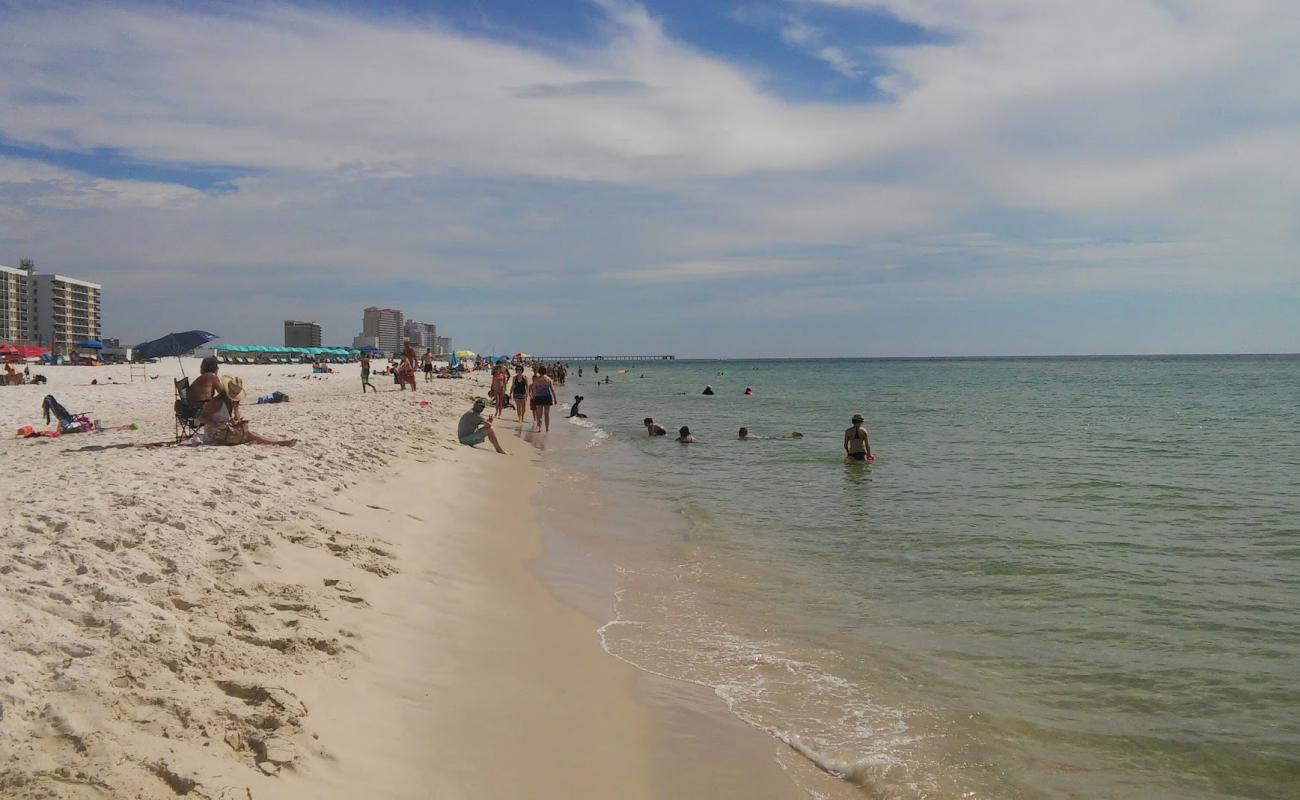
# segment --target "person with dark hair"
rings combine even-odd
[[[202,359],[200,366],[200,376],[188,387],[187,398],[190,403],[197,404],[206,403],[222,390],[218,374],[219,362],[215,356],[209,356]]]
[[[555,403],[555,384],[548,374],[548,369],[544,364],[535,368],[535,376],[531,386],[535,425],[535,430],[549,432],[550,407]]]
[[[661,436],[665,436],[667,432],[666,428],[662,425],[655,422],[652,417],[647,417],[642,421],[650,437]]]
[[[581,404],[585,398],[580,395],[576,395],[570,409],[568,416],[570,419],[575,417],[584,419],[588,416],[579,410]]]
[[[746,439],[755,439],[762,438],[758,435],[750,432],[747,427],[740,427],[738,433],[738,438],[743,440]]]
[[[360,360],[360,370],[363,396],[368,386],[373,392],[377,393],[377,388],[370,382],[371,366],[371,361],[369,353],[362,352]]]
[[[528,382],[524,374],[523,364],[515,365],[515,375],[511,382],[511,396],[518,415],[518,421],[522,427],[526,405],[525,400],[528,395]]]
[[[486,407],[486,401],[482,399],[475,399],[471,410],[462,415],[458,424],[458,440],[461,444],[473,447],[487,439],[499,454],[505,454],[492,427],[493,416],[483,417],[482,413]]]
[[[683,443],[694,443],[699,440],[691,434],[688,426],[682,426],[679,430],[679,436],[676,441]]]
[[[864,418],[862,414],[856,412],[852,417],[852,426],[845,431],[843,446],[847,457],[859,461],[867,462],[875,460],[871,450],[867,431],[863,426]]]

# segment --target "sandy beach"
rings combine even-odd
[[[689,711],[709,699],[641,673],[600,650],[596,620],[557,599],[529,570],[543,543],[529,499],[540,481],[539,450],[503,426],[508,457],[454,443],[454,420],[483,389],[481,376],[421,383],[418,394],[400,394],[380,379],[381,395],[361,395],[354,365],[322,377],[301,366],[222,367],[243,378],[251,398],[277,390],[290,394],[290,403],[246,407],[255,431],[299,439],[295,447],[139,447],[171,438],[174,360],[148,367],[149,380],[129,382],[127,367],[42,369],[50,383],[0,390],[0,416],[12,429],[2,445],[7,475],[2,503],[0,668],[0,793],[7,797],[600,797],[711,796],[723,777],[752,797],[802,796],[773,757],[772,742],[725,715]],[[19,424],[41,427],[40,403],[45,394],[109,427],[135,423],[137,428],[32,440],[12,437]]]

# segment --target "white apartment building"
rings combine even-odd
[[[67,354],[73,351],[75,342],[85,339],[98,339],[101,335],[101,285],[62,275],[37,273],[28,261],[21,270],[0,266],[0,341],[33,341],[46,347],[54,354]]]
[[[30,271],[0,265],[0,341],[11,342],[23,341],[29,339],[30,321]]]

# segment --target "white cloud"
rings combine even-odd
[[[405,280],[452,287],[602,276],[609,288],[787,277],[794,285],[850,263],[891,265],[887,280],[926,292],[1040,292],[1164,286],[1179,280],[1207,291],[1295,283],[1300,245],[1300,68],[1293,56],[1300,18],[1290,2],[1159,2],[1153,0],[1041,3],[1006,0],[798,0],[882,11],[946,35],[936,43],[857,51],[790,17],[781,35],[847,75],[861,75],[868,54],[887,102],[799,102],[772,97],[746,68],[675,41],[642,8],[607,0],[607,38],[545,51],[465,35],[423,20],[377,19],[267,5],[216,14],[174,6],[8,7],[0,33],[0,135],[31,146],[118,149],[128,158],[257,168],[229,194],[207,194],[173,184],[101,179],[18,159],[0,159],[0,246],[53,258],[93,261],[133,286],[148,287],[168,271],[263,270],[269,290],[287,292],[304,280]]]

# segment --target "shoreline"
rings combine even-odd
[[[251,396],[286,387],[294,401],[246,411],[259,432],[299,436],[296,448],[140,448],[170,432],[171,365],[160,364],[149,383],[86,383],[118,376],[114,368],[54,368],[48,386],[0,393],[0,415],[24,423],[46,392],[108,424],[139,421],[138,429],[3,444],[16,481],[79,486],[78,503],[6,501],[0,593],[9,601],[0,642],[2,662],[0,791],[11,797],[356,797],[382,787],[384,797],[702,797],[737,791],[752,797],[803,797],[774,757],[771,740],[728,715],[719,700],[700,688],[651,677],[600,649],[599,620],[558,596],[535,572],[544,545],[534,498],[544,474],[533,446],[509,423],[500,430],[509,458],[454,443],[455,422],[472,395],[482,393],[482,376],[423,384],[412,398],[357,394],[353,367],[321,379],[292,366],[222,368],[245,378]]]

